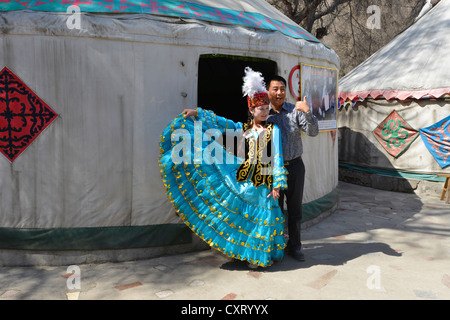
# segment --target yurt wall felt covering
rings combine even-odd
[[[367,168],[382,169],[407,172],[419,174],[434,174],[446,172],[447,168],[441,166],[427,147],[423,140],[423,130],[447,118],[450,113],[450,103],[444,99],[437,100],[429,99],[400,101],[396,100],[388,101],[381,99],[377,100],[368,99],[343,107],[339,111],[339,162]],[[450,152],[450,135],[448,129],[444,127],[439,135],[440,145],[435,143],[435,148],[444,152]]]
[[[0,3],[0,64],[3,76],[0,80],[0,118],[2,131],[0,136],[3,154],[0,159],[1,190],[0,195],[0,249],[57,250],[81,250],[139,248],[191,243],[191,233],[180,221],[164,192],[158,164],[160,134],[168,123],[185,108],[197,106],[198,65],[200,56],[218,54],[268,59],[276,62],[280,73],[287,77],[292,68],[302,62],[339,69],[339,59],[335,53],[293,24],[285,32],[279,29],[290,21],[263,1],[239,1],[239,7],[233,9],[235,1],[157,1],[125,2],[116,0],[108,2],[80,2],[81,29],[67,28],[67,4],[62,1],[9,1]],[[337,145],[328,131],[314,138],[304,137],[305,161],[307,172],[304,200],[306,220],[332,208],[337,202]],[[17,129],[26,121],[30,130],[42,125],[38,122],[34,127],[26,113],[34,107],[35,118],[46,124],[28,144],[16,143],[21,152],[15,157],[8,156],[4,138],[8,133],[3,132],[13,118]],[[13,90],[5,79],[10,76],[33,94],[21,98],[26,108],[22,110],[17,104],[6,112],[5,92]],[[180,12],[175,15],[152,11],[153,4]],[[214,20],[211,13],[220,13],[240,22]],[[55,116],[45,115],[42,106],[48,106]],[[243,16],[256,18],[241,22]],[[267,26],[258,19],[268,20]]]

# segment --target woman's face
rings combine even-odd
[[[256,122],[264,122],[267,120],[269,113],[269,109],[270,111],[269,105],[262,105],[264,106],[260,106],[251,108],[250,112],[251,112]]]

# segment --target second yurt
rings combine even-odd
[[[338,114],[339,126],[339,159],[342,178],[385,189],[397,191],[435,193],[441,191],[445,178],[438,176],[450,173],[450,117],[450,79],[448,75],[450,44],[448,37],[450,30],[450,0],[443,0],[403,32],[340,80],[340,98],[343,103]]]

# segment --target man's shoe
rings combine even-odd
[[[305,261],[305,257],[302,251],[300,250],[293,250],[288,253],[295,259],[300,262],[301,262]]]

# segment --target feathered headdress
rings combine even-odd
[[[248,104],[248,108],[255,107],[265,105],[269,105],[269,99],[264,80],[261,73],[253,71],[250,67],[246,67],[245,70],[244,83],[242,89],[244,96],[247,96]]]

